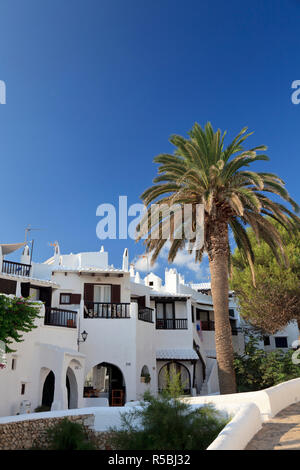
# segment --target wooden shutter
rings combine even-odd
[[[146,305],[146,296],[140,296],[139,298],[138,296],[138,300],[137,298],[139,308],[144,308],[146,307],[145,303]]]
[[[81,295],[79,294],[71,294],[70,297],[70,304],[75,305],[81,304],[80,303],[81,299]]]
[[[85,283],[84,286],[84,301],[93,302],[94,300],[94,285],[90,283]]]
[[[11,294],[15,295],[16,293],[16,281],[13,281],[4,279],[0,279],[0,292],[6,294]]]
[[[40,288],[40,300],[45,303],[46,308],[47,307],[51,307],[52,293],[52,288]]]
[[[111,288],[111,302],[114,303],[120,303],[120,285],[112,285]]]

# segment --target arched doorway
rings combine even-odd
[[[121,370],[113,364],[103,362],[98,364],[91,369],[87,375],[84,386],[84,397],[89,398],[107,398],[110,406],[123,406],[126,401],[126,387],[124,378]]]
[[[191,383],[190,372],[186,366],[176,361],[172,361],[162,366],[159,372],[158,379],[158,387],[159,391],[163,391],[168,386],[168,381],[174,379],[175,376],[178,376],[180,384],[185,394],[190,394],[191,390]]]
[[[55,378],[54,372],[50,370],[44,382],[42,394],[42,406],[49,408],[50,411],[51,407],[54,398]]]
[[[67,401],[68,399],[68,409],[74,409],[78,407],[78,387],[76,377],[74,372],[71,367],[68,367],[66,375]]]

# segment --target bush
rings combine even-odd
[[[236,354],[234,362],[237,382],[237,387],[239,392],[256,391],[264,389],[278,384],[282,382],[300,377],[300,365],[293,364],[292,359],[293,349],[286,352],[279,349],[274,351],[268,352],[258,348],[258,340],[252,336],[246,344],[244,354],[240,355]]]
[[[113,448],[117,450],[205,450],[228,422],[210,405],[195,409],[188,405],[176,399],[170,399],[164,395],[157,398],[147,394],[147,401],[142,403],[141,408],[132,410],[122,415],[121,429],[110,429],[113,434],[112,441]]]
[[[51,411],[51,407],[46,405],[42,405],[38,406],[37,408],[35,408],[34,412],[46,412]]]
[[[88,438],[87,434],[83,425],[81,424],[72,422],[65,418],[60,422],[53,427],[47,430],[48,437],[49,441],[49,450],[93,450],[96,448],[92,442]]]

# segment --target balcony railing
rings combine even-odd
[[[202,331],[214,331],[215,329],[214,321],[201,321],[201,327]],[[241,332],[241,329],[232,324],[231,325],[232,335],[237,335],[240,330]]]
[[[8,274],[23,276],[29,277],[30,275],[31,265],[14,262],[6,260],[3,260],[2,267],[2,272]]]
[[[183,329],[187,329],[187,319],[156,319],[156,329],[162,329],[167,330],[171,329],[172,330]]]
[[[98,318],[115,319],[130,318],[130,313],[129,311],[130,303],[114,303],[92,302],[86,301],[84,307],[84,318]]]
[[[201,329],[204,331],[214,331],[215,329],[214,322],[212,321],[201,321]]]
[[[153,323],[153,309],[146,307],[142,308],[141,307],[138,311],[138,319],[145,322],[152,323]]]
[[[69,328],[76,328],[77,312],[75,311],[63,309],[47,307],[46,306],[44,324],[46,325],[66,327]]]

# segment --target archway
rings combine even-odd
[[[78,387],[76,377],[74,372],[71,367],[68,367],[66,375],[66,383],[67,393],[68,405],[68,409],[74,409],[78,407]]]
[[[47,375],[44,382],[42,394],[42,406],[49,408],[50,411],[52,404],[54,397],[55,381],[55,377],[54,372],[50,370]]]
[[[191,383],[190,372],[186,366],[176,361],[172,361],[162,366],[159,372],[158,377],[158,387],[159,391],[163,391],[168,386],[168,381],[173,379],[178,376],[180,384],[185,394],[189,394],[191,390]]]
[[[123,406],[126,401],[126,387],[124,377],[121,370],[113,364],[103,362],[94,366],[87,375],[84,386],[84,397],[93,398],[107,398],[110,406]]]

